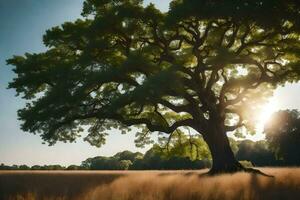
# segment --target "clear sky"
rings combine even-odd
[[[47,29],[60,24],[66,21],[73,21],[80,16],[83,0],[0,0],[0,163],[10,164],[25,164],[29,165],[38,164],[60,164],[64,165],[75,164],[80,164],[81,161],[89,157],[100,155],[109,156],[123,150],[139,151],[143,152],[148,149],[137,149],[134,144],[134,133],[126,135],[122,135],[115,131],[108,138],[107,144],[100,148],[93,147],[79,139],[73,144],[58,143],[54,146],[43,145],[41,140],[38,136],[21,131],[17,117],[17,110],[24,105],[24,101],[18,97],[15,97],[15,91],[6,89],[8,82],[15,76],[11,71],[11,67],[7,66],[5,60],[9,58],[13,55],[22,55],[26,52],[40,52],[46,50],[42,43],[42,36]],[[296,108],[300,109],[300,84],[294,84],[276,90],[273,101],[278,109],[283,108]],[[169,0],[153,0],[161,10],[167,10]],[[144,2],[148,4],[150,0]]]

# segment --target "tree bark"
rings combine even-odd
[[[219,130],[215,127],[211,129],[209,133],[204,136],[204,139],[208,145],[210,151],[212,156],[212,159],[213,163],[209,173],[211,174],[226,173],[231,173],[239,171],[244,171],[245,169],[235,158],[234,154],[230,146],[228,138],[225,132]]]

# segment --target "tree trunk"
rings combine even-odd
[[[212,167],[210,171],[211,174],[225,173],[229,173],[246,170],[245,169],[237,160],[236,160],[231,148],[229,142],[228,138],[225,132],[216,130],[215,126],[209,133],[204,136],[204,139],[208,145],[209,148],[212,156],[213,163]]]

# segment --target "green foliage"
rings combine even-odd
[[[129,160],[121,160],[120,163],[120,169],[123,170],[128,170],[133,163]]]
[[[203,159],[199,159],[191,160],[190,158],[178,155],[175,155],[166,157],[159,152],[157,150],[158,145],[154,145],[152,148],[147,151],[144,155],[138,152],[134,153],[127,151],[120,152],[111,157],[106,157],[100,156],[92,158],[89,158],[82,162],[81,168],[93,170],[143,170],[176,169],[197,169],[209,167],[211,163],[207,158]]]
[[[254,142],[250,140],[243,140],[238,143],[238,150],[236,153],[236,158],[239,160],[245,160],[249,161],[255,166],[274,166],[281,165],[279,164],[281,163],[276,161],[274,153],[270,150],[266,141],[260,141]]]
[[[139,159],[143,157],[143,154],[139,152],[135,152],[135,153],[128,151],[123,151],[121,152],[120,152],[114,155],[113,157],[121,161],[122,160],[128,160],[132,162],[133,162],[137,159]]]
[[[118,153],[111,157],[98,156],[93,158],[89,158],[82,162],[81,167],[86,169],[95,170],[128,170],[133,164],[136,160],[143,158],[143,154],[139,152],[134,153],[129,151],[124,151]]]
[[[84,168],[87,164],[88,165],[88,169],[93,170],[120,170],[121,166],[120,167],[120,163],[117,159],[113,158],[110,158],[101,156],[97,156],[97,157],[86,159],[88,160],[83,161],[82,165]]]
[[[239,149],[238,144],[239,142],[234,139],[230,137],[228,138],[229,140],[230,146],[234,154],[236,154]]]
[[[172,157],[180,157],[187,158],[191,160],[192,160],[212,159],[207,145],[204,141],[202,137],[198,135],[185,135],[183,131],[177,130],[179,131],[174,132],[171,136],[166,136],[165,134],[161,134],[161,136],[159,139],[159,144],[153,146],[154,151],[159,154],[162,158],[168,159]]]
[[[249,168],[253,167],[253,163],[252,165],[251,161],[243,160],[238,162],[241,163],[244,167]]]
[[[80,166],[76,165],[71,165],[67,167],[66,170],[84,170],[84,168]]]
[[[181,156],[177,155],[168,155],[168,158],[159,151],[158,150],[159,146],[158,145],[154,145],[151,149],[146,152],[143,158],[144,159],[137,159],[133,164],[130,169],[137,170],[169,170],[190,169],[198,169],[207,168],[211,166],[211,161],[207,159],[196,160],[192,160],[188,157]]]
[[[67,169],[63,166],[57,165],[46,165],[42,166],[38,165],[34,165],[29,169],[34,170],[64,170]]]

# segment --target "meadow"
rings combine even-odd
[[[242,199],[247,200],[277,200],[300,199],[300,168],[259,168],[264,172],[273,175],[273,178],[247,173],[238,173],[230,175],[221,175],[212,177],[204,176],[206,170],[190,171],[85,171],[74,171],[70,172],[62,171],[4,171],[0,172],[0,199],[3,200],[197,200],[238,200]]]

